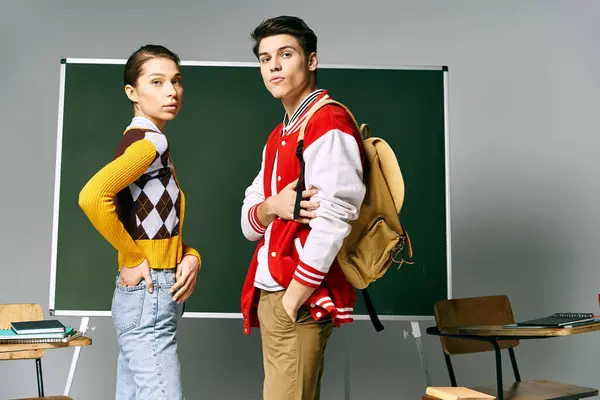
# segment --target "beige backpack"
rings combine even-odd
[[[393,262],[398,262],[398,269],[403,263],[412,264],[404,259],[403,250],[407,249],[408,257],[412,258],[412,249],[409,236],[400,222],[399,214],[404,200],[404,182],[398,162],[393,150],[382,138],[370,137],[370,128],[366,123],[359,127],[352,113],[341,103],[328,99],[314,105],[303,123],[298,138],[298,145],[296,153],[301,165],[301,170],[297,191],[296,206],[294,212],[294,219],[298,218],[301,188],[304,177],[304,163],[302,155],[304,133],[310,117],[324,105],[333,104],[342,107],[350,116],[363,138],[365,165],[363,177],[366,187],[366,193],[357,219],[351,222],[351,232],[345,239],[337,258],[343,272],[350,283],[362,292],[368,312],[377,331],[383,329],[366,289],[371,283],[382,277]]]

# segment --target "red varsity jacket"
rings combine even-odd
[[[257,216],[257,207],[267,198],[276,194],[291,182],[299,179],[300,165],[296,155],[297,141],[301,125],[310,109],[320,100],[329,98],[327,91],[319,90],[308,96],[301,104],[287,124],[279,124],[271,133],[264,148],[261,168],[251,186],[247,188],[241,214],[242,230],[247,239],[258,242],[242,289],[241,302],[245,333],[250,334],[251,327],[259,327],[257,311],[260,290],[255,285],[260,262],[269,269],[263,269],[280,287],[287,288],[292,279],[315,290],[306,303],[315,321],[327,317],[332,319],[336,327],[353,321],[353,310],[356,299],[354,289],[344,276],[336,259],[344,239],[350,232],[350,221],[357,218],[365,192],[363,180],[363,155],[362,140],[350,116],[341,108],[334,105],[324,106],[312,116],[305,131],[303,153],[305,164],[305,187],[315,186],[319,192],[311,199],[320,203],[316,216],[308,225],[289,220],[277,218],[267,227],[262,226]]]

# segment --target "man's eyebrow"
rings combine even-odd
[[[295,50],[295,48],[291,45],[286,45],[277,49],[277,51],[280,51],[286,49],[291,49]],[[259,56],[266,55],[268,55],[268,52],[263,52],[259,54]]]

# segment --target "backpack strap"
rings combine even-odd
[[[299,217],[300,203],[302,196],[302,184],[304,180],[304,175],[305,165],[303,155],[304,134],[309,121],[313,114],[326,105],[331,104],[338,106],[344,109],[351,118],[356,128],[364,140],[370,137],[370,128],[368,124],[363,124],[359,126],[355,118],[348,108],[341,103],[330,99],[325,100],[321,100],[311,108],[301,126],[300,132],[298,136],[296,155],[300,164],[300,173],[296,187],[296,198],[293,215],[294,221]],[[371,298],[366,288],[361,290],[362,296],[372,323],[378,333],[385,328],[379,319]]]
[[[301,126],[300,132],[298,138],[298,142],[304,139],[304,134],[309,121],[313,114],[315,113],[324,106],[329,104],[333,104],[339,106],[345,110],[351,118],[357,130],[362,133],[363,128],[366,124],[359,126],[355,118],[351,112],[346,106],[341,103],[331,99],[322,99],[313,106],[307,115]]]
[[[363,139],[364,140],[370,138],[371,134],[369,125],[365,123],[363,125],[362,123],[359,129],[359,130]]]
[[[298,219],[300,210],[300,202],[302,198],[302,184],[304,180],[305,165],[303,157],[303,152],[304,136],[306,128],[311,117],[320,109],[325,105],[332,104],[339,106],[345,110],[351,118],[356,128],[361,134],[364,139],[370,136],[370,129],[367,124],[359,126],[355,118],[348,108],[341,103],[331,99],[322,99],[312,106],[312,107],[306,116],[301,126],[297,141],[296,155],[300,164],[300,173],[296,187],[296,198],[293,215],[294,220]],[[367,136],[365,138],[365,131]]]

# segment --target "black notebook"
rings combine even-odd
[[[57,320],[37,320],[39,321],[34,321],[12,322],[11,325],[12,329],[18,334],[47,333],[54,333],[65,332],[65,326]]]
[[[529,326],[552,327],[561,327],[569,325],[590,322],[594,321],[594,313],[556,313],[546,317],[519,322],[515,325],[520,326]]]

